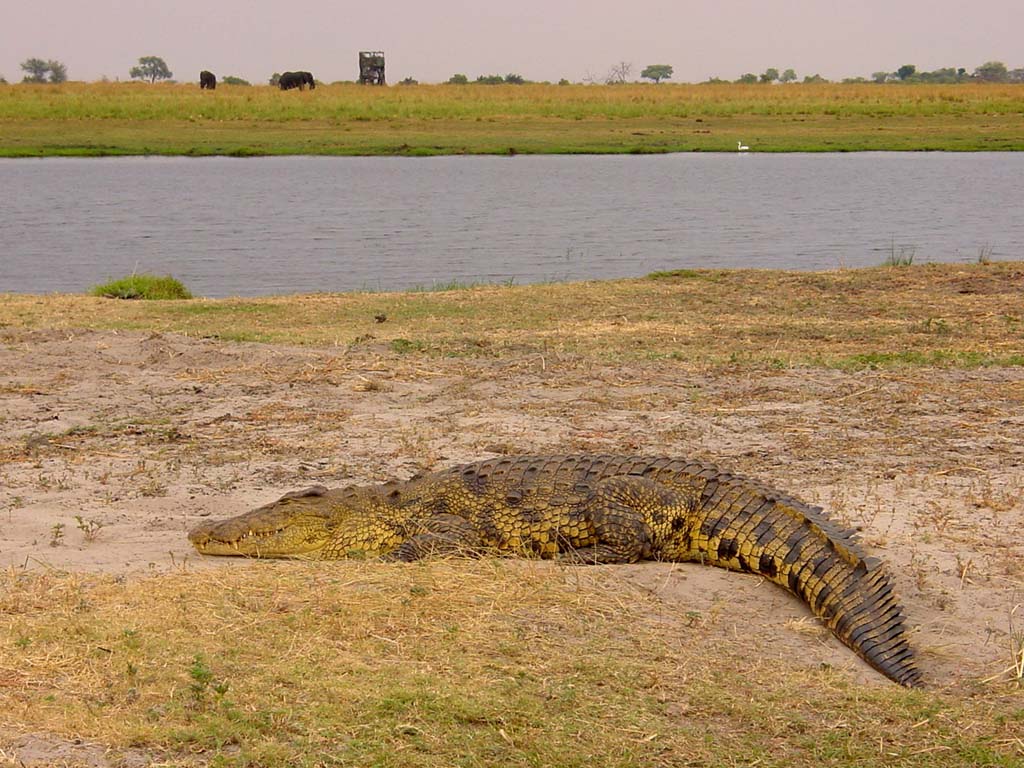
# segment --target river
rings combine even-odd
[[[918,263],[1024,258],[1024,153],[965,153],[735,154],[385,158],[282,157],[276,158],[109,158],[0,160],[0,293],[82,292],[103,281],[137,271],[176,276],[196,294],[213,297],[433,287],[453,283],[525,283],[640,276],[656,270],[714,267],[747,267],[815,270],[883,264],[892,254]]]

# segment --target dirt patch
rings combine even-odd
[[[5,739],[2,733],[0,739],[8,742],[8,748],[0,751],[0,765],[21,768],[141,768],[153,765],[156,760],[151,756],[135,750],[112,750],[104,746],[79,739],[66,739],[46,734],[31,734]]]
[[[198,558],[184,536],[201,519],[237,514],[300,486],[374,482],[500,453],[600,451],[694,456],[769,481],[860,529],[867,549],[892,564],[927,681],[942,687],[978,685],[1010,665],[1010,612],[1024,601],[1024,440],[1024,369],[874,371],[716,369],[703,371],[666,363],[611,365],[534,354],[499,360],[429,359],[370,348],[330,350],[219,342],[157,333],[0,331],[0,567],[112,572],[126,575],[175,569],[261,568],[260,562]],[[887,684],[822,629],[796,599],[757,578],[695,566],[650,563],[614,568],[611,572],[659,595],[666,610],[706,627],[711,637],[772,636],[770,648],[788,664],[841,666],[865,681]]]

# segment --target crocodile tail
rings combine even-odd
[[[896,597],[891,573],[876,559],[863,556],[856,542],[854,532],[831,521],[820,508],[812,507],[751,480],[722,473],[708,481],[701,496],[690,544],[693,557],[713,565],[760,574],[798,595],[841,641],[876,669],[903,686],[916,687],[922,683],[907,639],[903,611]]]

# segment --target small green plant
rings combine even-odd
[[[88,542],[94,541],[97,537],[100,530],[104,525],[100,522],[94,519],[85,520],[81,515],[75,515],[76,527],[83,533],[84,539]]]
[[[50,534],[50,540],[49,545],[52,547],[60,546],[63,542],[65,525],[62,523],[56,523],[51,527]]]
[[[191,299],[193,295],[181,282],[169,275],[163,277],[146,274],[133,274],[126,277],[93,287],[91,291],[92,295],[108,298],[153,300],[168,300]]]
[[[229,683],[217,680],[201,655],[197,654],[193,657],[193,661],[189,669],[190,685],[189,683],[190,706],[196,709],[202,709],[205,703],[207,690],[212,690],[216,695],[218,702],[222,700],[229,687]]]
[[[421,341],[410,340],[403,338],[396,338],[391,341],[389,346],[393,352],[401,354],[423,351],[427,346]]]
[[[942,318],[938,318],[928,317],[917,326],[920,332],[925,333],[929,333],[939,335],[951,335],[952,329],[947,321]]]
[[[889,254],[884,262],[885,266],[910,266],[913,262],[916,252],[916,248],[912,246],[907,246],[903,245],[897,246],[893,237],[890,247]]]

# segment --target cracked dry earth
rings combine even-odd
[[[28,331],[0,330],[0,568],[135,574],[181,568],[259,568],[260,562],[197,557],[185,535],[201,519],[234,515],[306,485],[374,482],[500,453],[615,452],[695,456],[765,480],[825,509],[860,531],[867,550],[892,564],[926,679],[945,688],[1005,672],[1010,656],[1011,613],[1024,599],[1024,368],[961,370],[922,368],[882,371],[699,369],[664,363],[603,364],[572,358],[439,359],[397,354],[379,346],[331,349],[245,344],[145,333]],[[772,638],[763,648],[792,664],[833,664],[872,684],[886,683],[820,627],[798,600],[755,577],[687,564],[644,563],[603,569],[657,594],[665,610],[706,617],[707,632]]]

